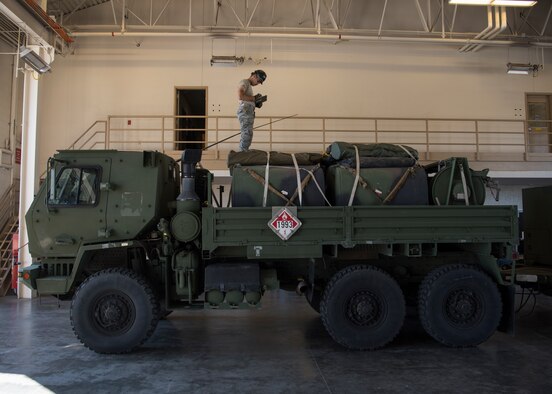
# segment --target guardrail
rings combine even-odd
[[[17,217],[19,213],[19,201],[18,197],[19,195],[19,186],[18,181],[9,187],[3,194],[0,198],[0,235],[6,225],[13,217]]]
[[[406,144],[418,150],[423,160],[434,160],[453,155],[461,155],[477,161],[552,161],[552,145],[551,120],[537,121],[494,119],[397,118],[351,117],[318,117],[296,116],[285,119],[279,116],[257,116],[255,124],[262,126],[255,129],[252,149],[273,150],[290,152],[323,151],[332,141],[343,141],[363,143],[392,143]],[[208,146],[240,132],[236,116],[181,116],[159,115],[144,116],[128,115],[110,115],[105,123],[105,129],[94,128],[100,121],[91,126],[71,147],[77,149],[155,150],[174,155],[181,150],[184,144],[198,144]],[[223,158],[229,150],[238,148],[239,135],[210,148],[206,157],[216,159]],[[202,124],[199,128],[191,123],[198,122]]]

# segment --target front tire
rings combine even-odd
[[[502,311],[502,300],[496,284],[487,274],[477,267],[464,264],[456,264],[438,268],[428,274],[420,286],[418,300],[418,307],[420,320],[427,333],[439,342],[447,346],[456,347],[466,347],[475,346],[484,342],[495,332],[500,322]]]
[[[71,322],[75,334],[84,345],[95,352],[106,354],[131,352],[145,342],[151,335],[157,326],[160,307],[153,291],[145,279],[134,272],[124,268],[113,268],[96,273],[85,280],[77,290],[71,304]]]
[[[401,289],[395,280],[385,272],[375,267],[369,266],[358,265],[348,267],[336,273],[328,283],[324,292],[321,304],[321,314],[324,326],[332,338],[340,344],[350,349],[363,350],[373,350],[384,346],[393,340],[400,330],[403,324],[405,316],[405,303],[403,294]]]

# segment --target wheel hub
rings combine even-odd
[[[469,326],[480,319],[482,312],[482,303],[479,297],[474,292],[467,289],[460,289],[450,293],[446,301],[446,312],[449,319],[457,325],[464,326]]]
[[[94,310],[94,321],[101,330],[107,333],[119,333],[127,331],[131,327],[135,317],[135,310],[132,302],[125,294],[107,294],[102,297],[96,302]]]
[[[379,298],[373,293],[366,291],[361,291],[352,296],[348,303],[347,314],[350,321],[357,325],[366,326],[374,325],[379,319],[381,315],[381,306]]]

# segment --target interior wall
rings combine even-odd
[[[525,118],[525,92],[552,92],[552,74],[546,68],[535,77],[506,75],[506,62],[536,62],[537,49],[487,47],[475,53],[459,53],[457,47],[428,44],[404,44],[254,39],[229,40],[229,47],[248,59],[242,66],[234,68],[209,67],[213,46],[210,38],[105,37],[88,38],[80,37],[74,54],[63,57],[56,57],[52,71],[42,76],[39,92],[39,158],[42,169],[48,156],[58,149],[67,147],[96,120],[105,120],[108,115],[172,115],[174,111],[174,86],[208,86],[208,106],[211,114],[234,116],[237,103],[237,84],[240,79],[247,78],[252,70],[262,68],[269,74],[266,83],[253,89],[269,96],[269,100],[257,115],[285,116],[297,113],[301,116],[346,116],[516,119]],[[550,63],[550,55],[544,50],[545,64]]]
[[[0,55],[0,139],[0,148],[8,150],[10,148],[9,143],[10,116],[12,87],[13,65],[13,55]],[[11,174],[9,168],[4,167],[0,167],[0,197],[9,186],[11,179]],[[0,41],[0,53],[8,53],[13,52],[13,48],[9,46],[2,41]],[[5,157],[9,159],[11,157],[6,155]],[[4,159],[3,153],[0,157]]]
[[[0,148],[6,149],[10,147],[7,142],[9,135],[9,128],[11,101],[12,80],[13,72],[12,63],[13,65],[13,55],[4,54],[0,54],[0,86],[2,87],[0,90]],[[8,53],[13,52],[13,48],[12,48],[0,40],[0,53]]]

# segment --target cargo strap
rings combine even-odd
[[[384,205],[393,200],[397,194],[403,186],[407,180],[409,176],[414,175],[416,166],[412,166],[414,167],[407,168],[399,180],[388,194],[384,200],[381,196],[382,192],[376,188],[370,185],[362,176],[358,176],[358,182],[361,187],[366,190],[373,192],[376,196],[382,203]],[[342,166],[340,167],[347,170],[357,178],[357,171],[348,167]]]
[[[305,188],[312,179],[313,182],[324,199],[329,206],[332,206],[326,197],[325,194],[317,181],[315,175],[314,177],[314,172],[320,167],[320,163],[312,170],[308,170],[304,168],[300,168],[301,171],[306,171],[307,175],[300,184],[290,199],[288,205],[293,203],[297,197]]]
[[[416,164],[418,160],[412,155],[410,151],[407,150],[409,149],[406,149],[403,145],[397,144],[397,145],[405,151],[411,158],[415,160]]]
[[[314,175],[314,171],[308,170],[303,168],[302,170],[308,173],[308,175],[305,179],[309,177],[312,178],[313,182],[328,205],[328,206],[332,206],[332,205],[328,200],[326,197],[324,192],[317,181]],[[320,167],[319,163],[316,167]],[[316,170],[316,169],[317,168],[313,169]]]
[[[370,185],[362,176],[358,175],[358,182],[361,187],[366,190],[373,192],[380,201],[383,201],[381,197],[382,192],[375,188]],[[340,166],[340,167],[345,169],[351,173],[356,178],[359,171],[357,171],[349,167],[344,166]]]
[[[354,147],[355,151],[356,169],[356,174],[348,205],[349,206],[351,206],[353,202],[356,192],[357,189],[360,176],[360,160],[358,148],[355,144]]]
[[[383,201],[382,204],[384,205],[389,202],[393,200],[398,192],[403,186],[406,182],[409,176],[414,175],[417,165],[415,165],[415,166],[407,168],[399,180]]]
[[[276,195],[282,199],[288,204],[285,205],[294,205],[292,201],[291,201],[284,195],[267,182],[264,178],[255,172],[251,169],[246,167],[242,167],[252,178],[263,186],[267,192],[263,199],[263,206],[266,206],[266,198],[268,194],[268,190],[269,190]]]
[[[262,207],[266,207],[268,193],[269,181],[270,156],[270,152],[266,152],[267,154],[267,162],[265,172],[264,182],[263,202]]]
[[[291,155],[295,169],[296,172],[297,186],[296,192],[298,192],[299,201],[299,205],[302,206],[303,205],[302,200],[302,193],[304,186],[301,181],[300,172],[298,164],[294,153],[291,153]],[[293,202],[293,197],[292,200]]]
[[[415,160],[415,164],[411,167],[406,170],[401,177],[397,183],[384,200],[383,203],[384,204],[394,199],[396,195],[406,182],[408,177],[415,174],[415,168],[419,167],[418,160],[412,155],[410,151],[400,144],[396,144],[401,148],[413,159]]]

